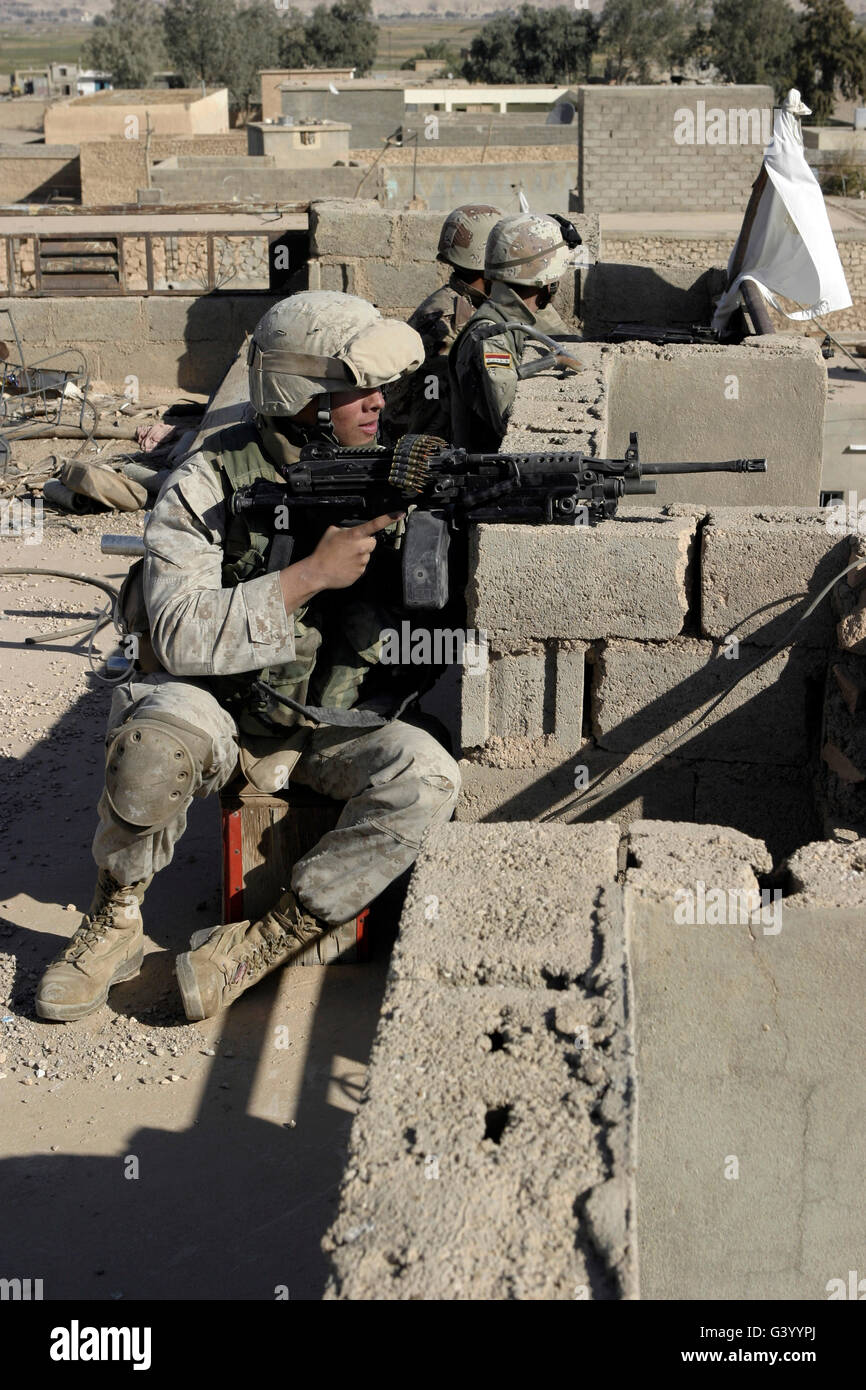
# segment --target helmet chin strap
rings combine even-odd
[[[329,393],[322,393],[318,398],[316,421],[318,427],[327,438],[333,437],[333,424],[331,414],[331,398]]]

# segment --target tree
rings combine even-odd
[[[165,61],[160,7],[151,0],[114,0],[108,17],[97,16],[94,20],[94,31],[82,50],[82,63],[96,70],[111,73],[114,88],[147,88],[154,73]]]
[[[742,84],[771,84],[779,98],[792,85],[795,61],[796,16],[786,0],[716,0],[709,25],[703,36],[702,52],[717,68],[726,81]]]
[[[307,62],[313,65],[327,67],[353,67],[359,76],[369,72],[374,62],[378,44],[378,27],[372,19],[372,0],[337,0],[329,9],[322,5],[317,6],[304,27],[304,42],[307,53]]]
[[[796,46],[797,84],[807,105],[812,108],[815,121],[820,124],[831,117],[838,94],[849,100],[861,97],[866,89],[866,37],[843,0],[805,0],[804,12],[801,16]]]
[[[690,20],[690,7],[677,6],[672,0],[607,0],[601,16],[601,42],[608,50],[608,74],[618,84],[634,76],[641,82],[649,81],[653,65],[666,66],[684,50]]]
[[[468,80],[492,83],[527,82],[550,83],[575,80],[588,74],[591,58],[598,41],[598,24],[588,11],[575,12],[563,6],[541,11],[528,4],[523,4],[516,14],[499,14],[486,23],[473,40],[462,73]]]
[[[236,37],[234,24],[235,10],[230,0],[166,0],[163,13],[166,46],[171,63],[180,74],[185,86],[192,86],[202,82],[208,85],[224,85],[223,75],[230,63],[232,48]]]
[[[230,35],[234,38],[216,80],[228,87],[230,107],[246,113],[261,100],[261,87],[260,70],[279,66],[282,41],[285,33],[287,17],[276,9],[271,0],[248,0],[247,4],[235,11],[228,19]]]

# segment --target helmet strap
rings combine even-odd
[[[321,430],[331,432],[333,427],[332,423],[330,403],[330,394],[324,393],[319,396],[318,401],[316,419],[318,426]]]

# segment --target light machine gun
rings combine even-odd
[[[680,462],[640,464],[636,432],[631,434],[629,447],[622,459],[597,459],[581,452],[497,453],[471,454],[432,436],[404,435],[392,448],[380,446],[343,447],[322,442],[304,446],[297,464],[280,466],[284,487],[261,480],[235,492],[231,509],[239,516],[269,517],[274,536],[267,561],[270,571],[287,566],[292,552],[291,514],[294,509],[320,510],[325,524],[356,525],[386,512],[410,508],[402,548],[402,573],[405,608],[442,609],[448,601],[448,552],[451,535],[463,533],[467,523],[597,524],[614,516],[622,495],[655,493],[656,485],[646,475],[728,472],[766,472],[765,458],[747,458],[718,462]]]

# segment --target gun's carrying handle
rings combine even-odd
[[[403,597],[405,608],[442,609],[448,602],[448,555],[450,539],[445,518],[425,510],[414,510],[407,515],[401,552],[402,558]]]

